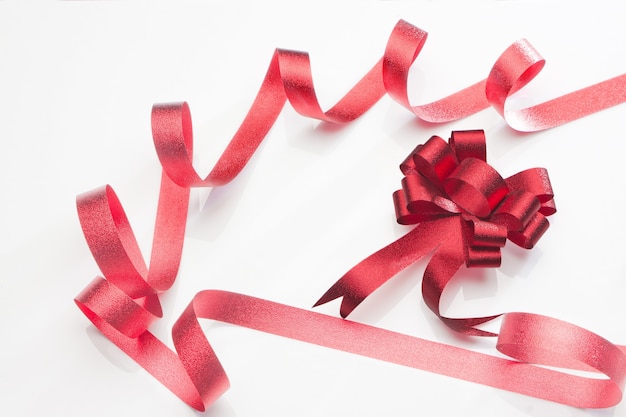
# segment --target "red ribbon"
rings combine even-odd
[[[453,131],[449,143],[435,135],[422,145],[418,145],[400,166],[403,173],[402,188],[393,194],[397,220],[401,224],[420,224],[408,234],[372,255],[354,267],[336,282],[320,299],[315,307],[343,296],[340,312],[346,318],[366,297],[401,270],[434,251],[423,277],[422,292],[426,304],[443,322],[456,331],[469,335],[492,336],[496,334],[473,327],[493,319],[499,315],[475,318],[448,318],[441,315],[439,305],[442,293],[454,274],[464,265],[468,267],[499,267],[501,263],[500,248],[505,245],[507,238],[519,246],[529,249],[533,247],[549,226],[546,216],[556,213],[551,186],[547,171],[542,168],[529,169],[504,179],[486,161],[486,147],[484,131]]]
[[[425,32],[401,20],[392,31],[384,56],[334,107],[323,113],[314,93],[308,54],[277,49],[252,108],[208,177],[201,179],[192,166],[192,129],[187,104],[154,105],[152,116],[153,138],[163,169],[151,259],[147,267],[123,209],[112,188],[105,186],[77,197],[78,216],[90,249],[105,278],[97,277],[75,299],[78,306],[101,332],[188,404],[202,411],[229,387],[227,377],[197,321],[198,317],[217,320],[408,366],[579,407],[608,407],[619,403],[626,373],[626,360],[621,349],[589,331],[554,319],[523,313],[508,313],[503,317],[497,348],[515,360],[508,360],[416,338],[357,323],[238,294],[216,291],[199,292],[172,329],[176,354],[148,332],[149,325],[162,314],[157,294],[170,288],[177,274],[183,244],[189,193],[191,186],[215,186],[228,183],[241,171],[275,121],[286,100],[302,115],[336,123],[348,122],[360,116],[386,93],[425,120],[437,122],[456,120],[492,105],[514,129],[531,131],[550,128],[625,101],[626,74],[522,111],[506,110],[506,99],[532,79],[543,66],[543,60],[526,41],[516,42],[500,56],[487,79],[437,102],[413,107],[408,103],[406,85],[409,69],[427,39]],[[456,258],[462,246],[464,259],[455,259],[453,266],[440,265],[450,277],[456,264],[493,264],[506,227],[508,239],[527,245],[537,240],[531,226],[539,213],[550,214],[550,202],[533,188],[542,177],[538,173],[511,177],[502,183],[494,170],[484,163],[470,161],[481,153],[469,137],[454,142],[453,159],[446,156],[451,148],[432,142],[442,152],[429,154],[430,144],[416,151],[405,182],[421,181],[423,188],[405,187],[410,198],[399,219],[403,222],[421,222],[414,230],[449,231]],[[585,378],[530,365],[534,363],[579,368],[581,363],[604,374],[608,379]],[[410,232],[394,244],[414,247],[433,238]],[[368,273],[388,278],[396,266],[376,261]],[[402,262],[410,263],[416,252],[414,248]],[[481,183],[478,171],[492,179]],[[444,289],[433,278],[435,293]],[[465,319],[461,328],[470,328],[474,323]],[[425,193],[427,198],[413,198],[415,193]],[[362,294],[349,294],[356,301]],[[428,194],[434,185],[440,189]],[[534,197],[542,202],[538,209]]]

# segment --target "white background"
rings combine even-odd
[[[536,103],[626,72],[626,27],[620,2],[530,1],[413,1],[197,3],[55,2],[38,3],[0,1],[0,248],[0,414],[14,416],[190,416],[197,414],[101,336],[75,306],[72,299],[99,273],[82,236],[75,211],[75,195],[108,183],[117,191],[145,254],[149,253],[160,171],[150,136],[150,108],[156,102],[188,100],[194,121],[197,171],[207,173],[247,112],[276,47],[309,51],[318,95],[324,109],[341,97],[381,56],[392,27],[401,18],[429,32],[429,41],[413,66],[409,83],[412,103],[433,101],[485,77],[499,54],[518,38],[526,37],[547,60],[546,69],[520,95],[517,105]],[[545,166],[550,170],[559,212],[551,218],[552,227],[532,252],[506,245],[500,270],[472,271],[455,280],[442,300],[445,313],[455,317],[515,310],[542,313],[583,326],[617,343],[626,343],[624,204],[626,104],[540,134],[519,134],[509,128],[492,108],[455,123],[434,126],[417,120],[387,96],[356,122],[338,129],[300,116],[287,104],[259,151],[237,179],[218,190],[193,190],[182,265],[176,285],[163,298],[164,316],[153,331],[170,345],[170,327],[196,292],[212,288],[236,291],[307,309],[352,265],[409,230],[395,224],[390,196],[402,178],[397,166],[409,151],[435,133],[447,138],[451,130],[485,128],[490,163],[506,176],[528,167]],[[206,416],[375,416],[384,415],[579,416],[626,416],[626,404],[605,410],[581,410],[231,326],[203,323],[231,380],[231,389],[206,412]],[[493,340],[467,341],[448,332],[424,306],[419,290],[423,262],[394,278],[356,311],[351,319],[424,338],[493,353]],[[337,302],[316,310],[337,316]]]

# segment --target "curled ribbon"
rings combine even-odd
[[[551,128],[625,101],[626,74],[518,112],[506,109],[507,98],[526,85],[541,69],[544,61],[526,40],[517,41],[500,56],[486,79],[437,102],[413,107],[407,99],[408,70],[425,44],[427,33],[401,20],[393,30],[382,58],[335,106],[323,113],[315,95],[307,53],[276,50],[255,101],[232,140],[208,176],[201,178],[192,166],[192,131],[189,107],[184,103],[153,106],[152,131],[158,156],[163,168],[150,265],[146,265],[122,206],[113,189],[107,185],[77,197],[78,215],[87,243],[104,277],[97,277],[74,299],[77,305],[102,333],[189,405],[203,411],[228,388],[227,376],[198,323],[200,317],[229,323],[579,407],[609,407],[621,401],[626,365],[623,349],[586,330],[555,319],[524,313],[507,313],[503,317],[496,347],[514,360],[482,354],[248,296],[213,290],[198,293],[172,329],[176,354],[149,332],[150,325],[162,315],[158,294],[170,288],[178,271],[184,238],[190,187],[226,185],[242,170],[268,132],[287,99],[299,114],[338,124],[355,120],[387,93],[425,121],[444,122],[458,119],[492,106],[513,129],[531,131]],[[520,173],[503,181],[485,162],[475,133],[456,134],[450,146],[437,139],[417,150],[405,165],[407,185],[396,199],[407,197],[399,206],[401,223],[420,222],[412,231],[379,253],[383,258],[398,247],[407,255],[398,261],[400,265],[412,262],[419,252],[415,245],[431,245],[431,231],[450,234],[454,263],[430,261],[432,274],[425,278],[433,295],[429,306],[438,313],[438,298],[447,280],[462,265],[496,266],[500,247],[505,238],[530,247],[548,224],[543,217],[554,209],[546,187],[540,188],[543,170]],[[538,367],[534,364],[598,370],[608,378],[587,378]],[[399,266],[377,261],[369,264],[367,274],[387,278]],[[363,287],[348,288],[343,300],[356,300],[376,289],[366,282]],[[472,334],[473,319],[461,319],[458,327]],[[364,273],[364,262],[352,270]],[[477,182],[483,174],[491,180]],[[414,232],[421,229],[425,238]]]
[[[499,267],[501,263],[500,249],[508,240],[530,250],[549,227],[546,217],[555,213],[554,197],[547,171],[542,168],[528,169],[505,179],[486,162],[486,149],[485,136],[482,130],[452,132],[449,144],[438,136],[433,136],[425,143],[416,147],[400,166],[403,173],[402,188],[393,194],[397,220],[400,224],[419,224],[411,232],[357,264],[334,284],[318,301],[315,307],[343,296],[340,312],[346,318],[366,297],[401,270],[434,251],[423,277],[422,292],[426,304],[443,322],[456,331],[470,335],[494,336],[494,334],[474,327],[500,315],[475,318],[449,318],[441,315],[439,307],[441,296],[447,284],[461,267]]]

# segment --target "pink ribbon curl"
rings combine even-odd
[[[501,249],[508,239],[519,246],[531,249],[550,225],[546,217],[555,213],[554,196],[547,171],[542,168],[528,169],[505,179],[486,162],[486,145],[484,132],[480,130],[452,132],[449,144],[438,136],[433,136],[425,143],[416,147],[400,166],[403,173],[402,188],[393,194],[397,220],[401,225],[419,224],[411,232],[365,259],[340,278],[318,301],[315,307],[343,296],[340,312],[346,318],[366,297],[401,270],[434,251],[425,271],[422,283],[422,294],[427,305],[446,325],[459,332],[470,335],[494,336],[495,334],[473,327],[493,319],[499,315],[475,318],[449,318],[441,315],[439,307],[441,296],[447,284],[461,267],[499,267],[501,263]]]

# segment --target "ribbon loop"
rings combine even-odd
[[[466,222],[466,238],[467,242],[466,249],[466,259],[465,264],[468,268],[487,267],[499,267],[501,264],[501,253],[500,248],[505,246],[507,237],[507,227],[493,222],[472,219]]]
[[[501,266],[501,260],[502,260],[500,248],[494,247],[468,246],[467,249],[465,265],[469,268],[496,268]]]
[[[458,166],[446,179],[444,185],[445,190],[452,200],[470,213],[480,218],[484,218],[488,217],[494,208],[499,204],[509,191],[505,182],[498,172],[485,162],[474,158],[469,158],[463,160]]]
[[[503,118],[505,114],[504,109],[506,99],[531,81],[541,70],[545,66],[545,61],[531,44],[526,39],[522,39],[507,48],[498,59],[492,68],[486,82],[486,95],[488,100]]]
[[[486,162],[486,144],[485,135],[483,130],[467,130],[465,131],[452,131],[451,136],[449,140],[449,144],[457,157],[458,160],[461,161],[467,158],[475,158]]]
[[[383,58],[382,73],[385,90],[393,99],[403,104],[405,107],[410,108],[407,87],[409,69],[422,49],[426,41],[428,33],[404,20],[399,20],[390,35]]]
[[[626,357],[620,348],[594,333],[572,324],[546,316],[526,313],[507,313],[503,318],[496,348],[501,352],[529,364],[538,364],[574,370],[597,371],[609,377],[609,379],[575,377],[571,375],[562,374],[560,378],[580,386],[586,381],[594,381],[593,389],[580,390],[576,398],[572,397],[569,390],[576,388],[563,386],[561,390],[552,390],[561,398],[568,396],[578,406],[588,403],[590,399],[594,399],[597,407],[606,407],[620,402],[626,377]]]
[[[414,161],[413,156],[423,145],[419,144],[405,159],[399,166],[401,171],[404,175],[419,174]]]
[[[433,183],[436,187],[441,187],[442,183],[458,165],[455,155],[448,143],[438,136],[433,136],[413,153],[413,161],[417,171]]]
[[[105,186],[83,193],[77,197],[79,218],[88,245],[96,262],[107,279],[119,287],[133,298],[138,298],[154,293],[154,289],[146,283],[147,268],[126,215],[116,194],[110,186]]]
[[[531,192],[515,190],[507,195],[491,216],[491,221],[504,225],[508,230],[515,231],[519,231],[526,227],[527,225],[542,206],[539,201]]]
[[[531,168],[517,173],[505,179],[507,186],[512,190],[518,190],[527,191],[535,195],[539,200],[543,204],[550,202],[554,198],[554,194],[548,172],[545,168]]]
[[[466,223],[470,227],[469,231],[468,242],[473,246],[493,247],[498,248],[505,246],[507,237],[507,228],[503,225],[489,221],[471,220]]]
[[[133,299],[125,293],[100,277],[96,277],[76,298],[76,304],[89,316],[98,317],[124,335],[130,338],[135,338],[148,329],[150,325],[162,315],[160,304],[156,295],[137,299]]]
[[[511,230],[508,234],[508,238],[517,245],[526,249],[532,249],[541,237],[547,230],[549,226],[549,222],[545,216],[540,213],[536,213],[530,220],[526,226],[520,231]]]
[[[402,181],[402,190],[398,190],[404,194],[403,201],[406,206],[405,209],[412,214],[412,224],[441,217],[460,212],[460,209],[452,201],[448,199],[431,183],[427,179],[420,175],[407,175]]]

